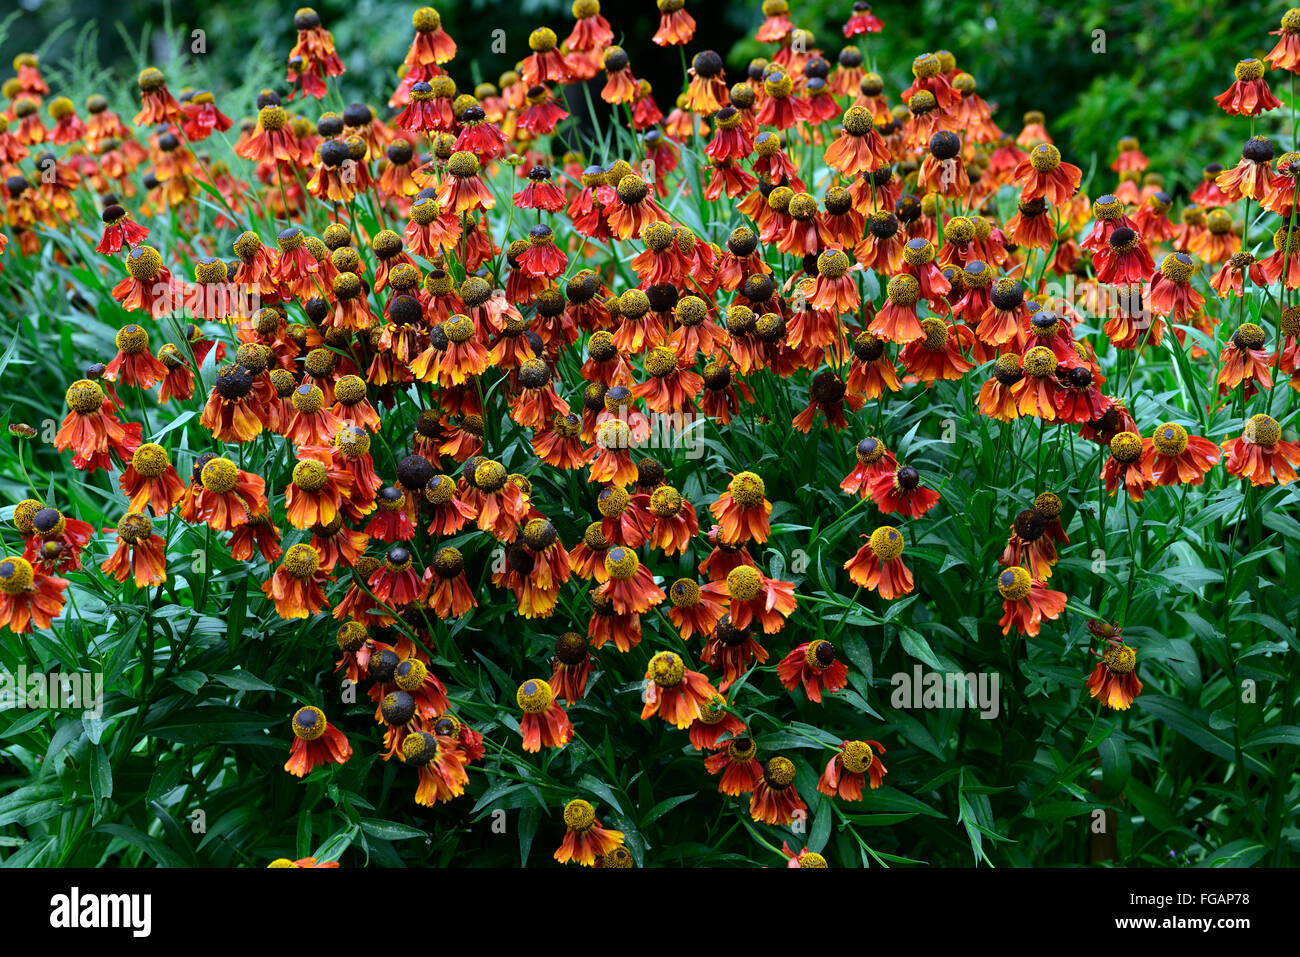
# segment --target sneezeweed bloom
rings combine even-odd
[[[768,660],[769,652],[752,637],[748,629],[737,628],[732,623],[729,615],[723,614],[716,623],[700,654],[700,661],[723,676],[717,688],[725,693],[729,687],[745,675],[752,665],[762,665]],[[716,583],[710,588],[716,595],[718,587]]]
[[[19,635],[28,633],[34,628],[49,629],[62,610],[69,581],[48,574],[39,566],[20,556],[0,556],[0,625]]]
[[[782,684],[790,691],[801,685],[810,702],[821,703],[823,691],[835,692],[843,689],[847,685],[848,669],[845,663],[837,659],[834,646],[828,641],[818,639],[796,646],[778,665],[777,672]]]
[[[132,248],[125,258],[125,265],[128,275],[113,288],[112,297],[127,311],[141,311],[154,318],[160,318],[171,313],[175,304],[173,293],[173,279],[170,270],[163,266],[161,255],[151,246],[141,244]]]
[[[777,826],[789,826],[792,822],[796,811],[807,812],[807,806],[797,792],[795,784],[796,767],[790,759],[778,754],[764,763],[762,773],[755,783],[750,802],[750,815],[756,821]]]
[[[593,660],[588,639],[579,633],[570,631],[563,634],[556,640],[552,660],[553,672],[549,682],[557,699],[562,699],[571,704],[584,697],[592,669]]]
[[[416,804],[431,807],[438,803],[446,803],[463,794],[469,777],[465,769],[466,757],[452,737],[421,730],[405,736],[402,741],[400,753],[404,763],[416,767],[418,771],[418,784],[415,798]]]
[[[1220,368],[1216,379],[1219,397],[1224,397],[1239,386],[1243,387],[1243,396],[1248,400],[1260,389],[1270,389],[1273,383],[1270,367],[1270,358],[1266,350],[1267,338],[1263,329],[1255,323],[1245,322],[1238,327],[1219,356]]]
[[[1136,651],[1121,641],[1119,627],[1091,619],[1087,624],[1088,630],[1104,643],[1104,651],[1092,651],[1101,659],[1085,683],[1092,697],[1113,710],[1127,710],[1136,696],[1141,692],[1142,684],[1136,673]]]
[[[199,422],[209,430],[216,441],[241,443],[250,441],[260,435],[265,426],[252,372],[237,364],[230,364],[219,369]]]
[[[368,584],[376,599],[395,609],[400,609],[413,602],[424,600],[428,579],[422,579],[419,571],[415,568],[410,550],[401,543],[389,548],[382,563],[370,576]]]
[[[1282,439],[1281,427],[1276,419],[1266,414],[1256,414],[1248,420],[1241,436],[1224,441],[1221,446],[1226,452],[1225,467],[1230,474],[1250,481],[1253,486],[1285,485],[1296,479],[1300,460],[1300,444]]]
[[[991,378],[982,385],[978,398],[978,406],[982,414],[999,421],[1010,422],[1020,418],[1019,401],[1014,388],[1025,377],[1021,358],[1014,353],[1004,353],[995,360]]]
[[[1022,188],[1020,201],[1030,201],[1041,198],[1054,206],[1059,206],[1067,202],[1079,187],[1083,171],[1078,167],[1062,161],[1060,151],[1049,143],[1040,143],[1031,150],[1029,156],[1018,165],[1014,172],[1014,183]]]
[[[607,580],[596,589],[596,594],[608,599],[614,612],[620,615],[643,614],[663,601],[666,595],[655,583],[652,575],[648,568],[640,563],[634,551],[622,546],[614,546],[604,554],[604,564]]]
[[[873,480],[882,474],[895,471],[897,464],[894,455],[880,439],[868,436],[857,443],[855,448],[856,466],[840,483],[841,490],[850,495],[856,494],[865,499],[870,495],[870,485]]]
[[[1278,30],[1270,31],[1270,35],[1280,36],[1279,41],[1264,58],[1272,67],[1289,71],[1293,73],[1300,72],[1300,8],[1292,8],[1283,16]]]
[[[762,478],[750,471],[743,471],[733,475],[728,487],[710,507],[710,511],[719,523],[719,540],[726,544],[743,544],[752,540],[761,544],[768,540],[770,533],[769,518],[773,506],[765,497],[765,485]]]
[[[659,46],[684,45],[693,38],[696,28],[696,22],[689,12],[685,11],[685,0],[656,0],[660,15],[659,26],[651,39]]]
[[[1258,59],[1250,58],[1238,62],[1234,68],[1234,82],[1225,92],[1213,98],[1227,114],[1253,117],[1280,107],[1283,103],[1273,95],[1264,77],[1267,66]]]
[[[942,319],[930,317],[919,322],[924,333],[921,337],[906,344],[900,352],[899,358],[904,367],[918,380],[928,384],[941,380],[958,380],[975,365],[963,355],[963,348],[969,349],[975,342],[974,332],[968,326],[951,324]]]
[[[621,831],[602,828],[592,805],[584,799],[576,799],[566,804],[563,813],[566,832],[561,845],[554,855],[554,859],[563,864],[573,861],[583,866],[594,866],[598,860],[612,854],[622,846],[625,836]]]
[[[924,337],[926,332],[917,316],[916,309],[921,293],[920,284],[916,277],[906,273],[900,273],[889,280],[886,288],[887,302],[871,322],[868,330],[874,335],[889,342],[908,343]]]
[[[142,439],[142,426],[137,423],[122,423],[113,412],[114,403],[99,384],[89,379],[81,379],[71,384],[65,394],[65,400],[70,410],[55,436],[55,448],[60,451],[74,450],[73,466],[80,470],[93,471],[110,468],[115,457],[122,461],[129,461]]]
[[[662,651],[651,657],[644,677],[643,706],[640,717],[644,720],[657,715],[669,724],[683,730],[688,728],[701,716],[701,709],[720,694],[704,675],[686,668],[681,657],[674,652]]]
[[[436,551],[430,570],[426,572],[426,582],[432,575],[432,582],[427,597],[427,605],[438,617],[444,619],[459,618],[478,605],[465,576],[465,563],[462,553],[454,547],[446,546]]]
[[[141,511],[147,505],[159,516],[168,513],[184,495],[184,486],[165,449],[156,443],[146,443],[138,446],[118,481],[119,489],[129,498],[129,506],[132,511]]]
[[[376,511],[364,530],[367,536],[385,542],[403,542],[415,537],[415,529],[407,504],[407,494],[398,486],[385,486],[379,490],[374,501]]]
[[[650,496],[649,507],[654,522],[648,537],[651,547],[661,551],[667,556],[685,553],[691,541],[699,532],[698,519],[693,505],[674,488],[666,484],[657,488]]]
[[[316,768],[333,763],[342,765],[352,756],[352,749],[346,736],[328,720],[322,710],[313,706],[305,706],[293,714],[292,723],[294,738],[289,759],[283,769],[300,778],[308,774]]]
[[[1102,474],[1107,492],[1113,495],[1121,484],[1134,502],[1140,502],[1153,483],[1152,462],[1148,450],[1153,444],[1152,439],[1145,439],[1133,432],[1124,431],[1115,435],[1109,442],[1110,453],[1103,467]]]
[[[729,598],[728,615],[736,628],[746,629],[752,622],[757,622],[768,635],[781,630],[797,605],[793,583],[767,577],[752,564],[740,564],[730,570],[725,577],[726,593]]]
[[[543,747],[563,748],[572,737],[573,728],[565,710],[556,700],[549,683],[540,679],[530,679],[519,686],[516,696],[516,702],[523,712],[519,725],[525,752],[538,752]]]
[[[891,600],[911,592],[913,588],[912,574],[902,560],[905,543],[902,531],[892,526],[881,526],[870,535],[866,544],[842,566],[849,571],[851,581],[860,587],[878,591],[883,600]]]
[[[300,459],[293,469],[291,481],[285,492],[286,517],[295,528],[304,529],[317,525],[329,525],[341,512],[352,488],[352,474],[338,465],[333,447],[305,447],[299,450]]]
[[[746,729],[743,721],[727,710],[728,703],[724,695],[718,694],[700,707],[700,716],[690,727],[689,735],[692,746],[697,750],[717,750],[724,736],[733,738],[744,733]]]
[[[883,514],[895,514],[918,519],[936,505],[940,499],[939,493],[922,485],[919,471],[912,466],[902,465],[897,469],[877,474],[869,486],[871,498]]]
[[[1043,620],[1056,620],[1065,609],[1068,597],[1063,593],[1051,591],[1044,582],[1033,579],[1030,572],[1022,566],[1015,566],[1000,573],[997,579],[998,590],[1003,599],[1004,613],[999,623],[1005,636],[1014,627],[1019,633],[1030,636],[1038,636]]]
[[[278,616],[287,620],[306,618],[319,612],[326,607],[326,597],[323,586],[330,580],[329,574],[321,569],[319,551],[306,543],[292,546],[285,554],[282,562],[269,580],[262,585],[262,592],[274,601]]]
[[[728,741],[705,760],[705,768],[712,776],[721,773],[718,788],[720,793],[732,796],[753,792],[756,785],[763,777],[763,766],[757,759],[757,745],[749,736],[738,736]]]
[[[471,505],[477,509],[476,523],[479,529],[488,532],[500,541],[510,543],[518,536],[518,526],[525,520],[529,506],[519,486],[513,481],[500,463],[493,460],[483,459],[473,468],[474,490]]]
[[[879,789],[887,770],[878,756],[886,752],[885,746],[874,740],[843,741],[838,752],[829,760],[818,782],[818,792],[849,801],[861,801],[863,794],[863,785],[869,779],[871,789]]]
[[[637,175],[629,173],[619,179],[613,195],[605,206],[606,221],[614,237],[625,240],[640,234],[651,222],[669,222],[670,216],[658,204],[654,198],[649,184]]]
[[[1191,287],[1190,281],[1197,273],[1197,267],[1192,257],[1188,253],[1176,252],[1166,256],[1156,274],[1152,276],[1147,295],[1150,308],[1158,315],[1167,317],[1173,322],[1182,322],[1194,317],[1204,305],[1204,297]],[[1159,345],[1160,338],[1153,334],[1152,343]]]
[[[137,81],[142,101],[142,110],[133,117],[133,124],[138,127],[148,127],[164,124],[177,123],[183,120],[182,108],[167,88],[165,75],[158,68],[150,67],[141,71]]]
[[[1049,534],[1049,519],[1034,506],[1018,512],[1013,521],[1007,545],[998,560],[1000,565],[1011,567],[1027,564],[1032,576],[1043,581],[1050,579],[1058,557],[1055,545],[1056,534]],[[1059,515],[1059,503],[1054,504]]]
[[[136,587],[142,589],[162,583],[166,578],[166,543],[162,537],[153,533],[153,524],[147,515],[139,511],[127,511],[116,527],[117,548],[102,564],[101,569],[120,582],[124,582],[128,574],[133,575]]]
[[[104,224],[104,228],[101,239],[95,250],[101,253],[111,255],[119,253],[124,247],[133,248],[142,244],[149,234],[148,228],[132,220],[129,213],[119,204],[114,203],[104,208],[101,217]]]

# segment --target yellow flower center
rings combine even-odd
[[[547,710],[553,699],[553,693],[549,683],[541,679],[530,679],[519,686],[517,690],[516,699],[518,705],[526,714],[541,714]]]
[[[762,587],[762,576],[755,568],[749,565],[739,565],[728,573],[726,581],[729,595],[733,600],[742,601],[748,601],[757,597]]]
[[[207,462],[203,467],[200,473],[200,480],[205,490],[218,494],[225,494],[231,492],[236,486],[239,476],[239,470],[235,463],[229,459],[222,457],[217,457]]]
[[[294,715],[292,721],[294,733],[298,738],[308,741],[316,740],[325,733],[327,726],[327,720],[324,714],[320,709],[313,706],[305,706],[297,711]]]
[[[998,589],[1003,598],[1012,601],[1022,601],[1030,594],[1032,582],[1029,572],[1023,566],[1016,566],[1004,570],[998,577]]]
[[[649,663],[649,675],[656,685],[665,688],[675,687],[682,682],[685,672],[685,666],[680,656],[673,652],[664,651],[656,654]]]
[[[905,544],[903,535],[897,528],[890,526],[883,526],[876,529],[869,538],[869,545],[879,561],[886,562],[899,558],[904,550]]]

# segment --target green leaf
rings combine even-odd
[[[381,840],[395,841],[416,838],[428,838],[428,832],[412,826],[396,822],[377,820],[363,820],[359,823],[362,831],[371,836]]]

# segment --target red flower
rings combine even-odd
[[[352,756],[352,749],[345,735],[329,722],[321,710],[312,706],[306,706],[297,710],[292,719],[294,738],[290,758],[283,767],[286,771],[301,778],[319,766],[331,763],[343,764]]]
[[[828,641],[817,639],[797,646],[778,664],[777,670],[781,683],[790,691],[801,684],[809,700],[815,703],[821,703],[823,690],[833,692],[843,689],[847,685],[848,666],[837,659],[834,646]]]
[[[1033,636],[1038,635],[1042,620],[1056,620],[1065,609],[1068,600],[1065,594],[1051,591],[1043,582],[1032,579],[1030,572],[1021,566],[1015,566],[1000,573],[997,580],[999,592],[1003,598],[1004,613],[1000,623],[1004,635],[1009,634],[1012,627],[1022,634]]]
[[[911,592],[913,588],[912,574],[903,562],[901,556],[904,549],[904,539],[900,530],[891,526],[881,526],[872,533],[867,542],[843,567],[850,572],[850,579],[858,586],[878,591],[883,600],[891,600]]]
[[[862,800],[864,781],[869,777],[871,789],[879,788],[887,771],[879,756],[887,750],[877,741],[869,739],[860,741],[843,741],[839,750],[828,762],[818,782],[818,790],[827,795],[851,801]]]
[[[558,704],[548,683],[540,679],[531,679],[521,684],[517,691],[516,700],[523,713],[520,723],[524,751],[537,752],[544,746],[562,748],[570,741],[573,731],[572,725],[563,707]]]
[[[592,805],[585,800],[577,799],[566,804],[563,814],[566,832],[561,845],[554,855],[554,859],[562,863],[574,861],[583,866],[593,866],[597,860],[609,854],[622,845],[624,838],[624,832],[602,828]]]
[[[1234,69],[1235,80],[1228,90],[1213,98],[1228,115],[1256,116],[1281,106],[1282,102],[1274,96],[1263,78],[1266,68],[1262,61],[1252,58],[1238,62]]]

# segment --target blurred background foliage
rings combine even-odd
[[[1253,0],[1219,5],[1196,0],[1143,0],[1062,4],[1040,0],[926,0],[873,5],[885,25],[884,34],[860,39],[864,55],[886,79],[891,98],[910,82],[910,61],[921,52],[945,47],[955,53],[959,66],[975,75],[985,98],[997,105],[996,119],[1008,132],[1018,132],[1024,110],[1044,110],[1049,130],[1071,159],[1085,168],[1109,164],[1119,137],[1134,134],[1168,185],[1185,198],[1207,162],[1236,163],[1243,127],[1222,113],[1210,98],[1228,88],[1236,60],[1267,53],[1286,5]],[[256,91],[272,75],[283,81],[284,59],[293,42],[293,5],[269,0],[176,5],[162,0],[125,0],[107,9],[101,0],[21,0],[3,40],[5,62],[20,51],[36,50],[50,79],[67,77],[65,88],[82,88],[88,79],[135,103],[132,73],[144,62],[162,64],[189,57],[192,30],[202,28],[207,49],[201,75],[229,85],[216,93]],[[545,23],[565,37],[573,22],[569,0],[460,0],[435,5],[460,49],[451,72],[462,86],[495,78],[527,54],[527,33]],[[413,0],[320,0],[315,5],[346,63],[345,94],[382,105],[397,82],[396,71],[411,39],[410,14],[419,4]],[[628,51],[635,74],[651,80],[662,108],[669,108],[681,82],[680,60],[650,43],[658,16],[653,0],[605,4],[605,12]],[[718,4],[687,0],[699,27],[687,55],[709,46],[725,54],[733,76],[752,58],[772,50],[752,38],[762,18],[760,2]],[[844,43],[841,28],[851,10],[851,0],[791,0],[791,20],[814,33],[818,46],[832,62]],[[1258,133],[1281,134],[1289,118],[1280,111],[1259,121]],[[252,104],[218,99],[231,116],[252,112]],[[492,52],[495,30],[504,30],[505,54]]]

